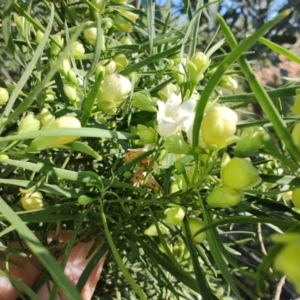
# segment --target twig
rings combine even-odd
[[[283,276],[278,282],[275,290],[274,297],[273,296],[272,300],[280,300],[280,296],[281,296],[282,289],[285,283],[285,280],[286,276]]]

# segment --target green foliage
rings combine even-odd
[[[268,91],[255,78],[245,53],[258,41],[289,59],[300,62],[291,52],[262,37],[288,15],[290,11],[284,11],[238,44],[231,30],[221,16],[217,17],[224,40],[216,34],[202,46],[200,24],[208,6],[199,1],[194,13],[188,0],[183,2],[190,21],[186,31],[171,24],[169,19],[155,19],[155,2],[148,0],[146,10],[140,10],[122,1],[44,1],[6,1],[2,6],[2,48],[13,59],[10,71],[15,71],[15,64],[22,70],[15,82],[1,81],[0,85],[10,94],[1,106],[0,129],[0,189],[0,236],[8,244],[15,239],[21,239],[44,266],[44,277],[32,288],[19,283],[27,298],[35,299],[35,293],[44,280],[55,281],[49,298],[54,300],[60,288],[72,299],[80,299],[80,293],[99,260],[107,254],[106,262],[94,295],[95,299],[194,299],[201,295],[204,299],[255,299],[263,295],[270,298],[281,273],[270,269],[281,248],[268,237],[275,232],[299,232],[300,215],[290,202],[290,191],[300,186],[299,173],[300,154],[291,135],[299,116],[282,114],[280,98],[296,95],[300,85],[292,84]],[[61,267],[55,263],[55,250],[46,242],[49,232],[55,232],[56,237],[63,228],[73,231],[60,264],[65,265],[75,243],[93,240],[96,251],[74,287],[65,276]],[[249,158],[234,158],[249,168],[255,178],[245,188],[227,187],[232,170],[226,168],[226,181],[221,170],[230,164],[237,143]],[[237,194],[239,199],[222,206],[222,193],[217,195],[218,205],[210,206],[206,199],[215,190],[231,192],[227,198]],[[30,198],[35,191],[41,193],[38,209],[27,210],[22,206],[20,192]],[[243,145],[243,129],[251,126],[247,136],[259,132],[255,146]],[[232,92],[238,85],[238,77],[249,82],[251,93]],[[262,106],[265,113],[256,120],[249,104],[257,102]],[[214,122],[202,122],[210,107],[218,107]],[[226,133],[226,142],[209,142]],[[189,227],[191,220],[197,220],[199,229]],[[20,124],[25,119],[31,123],[20,131]],[[203,123],[210,124],[203,135]],[[165,211],[174,212],[167,220]],[[241,178],[246,172],[237,168]],[[224,46],[231,48],[231,52],[225,52]]]

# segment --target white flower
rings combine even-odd
[[[185,131],[190,127],[193,122],[195,113],[194,112],[197,102],[195,99],[190,99],[182,102],[181,96],[176,94],[172,93],[166,102],[161,101],[157,101],[158,109],[157,119],[158,125],[157,129],[159,134],[164,138],[169,136],[178,134],[181,129]]]

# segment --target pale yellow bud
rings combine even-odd
[[[99,91],[97,96],[99,109],[102,110],[102,105],[103,101],[109,101],[115,103],[116,106],[120,105],[130,92],[132,88],[131,82],[125,77],[119,74],[114,73],[107,77],[102,81],[101,87]]]
[[[300,208],[300,188],[297,188],[293,190],[292,193],[292,199],[291,199],[293,203],[296,208]]]
[[[31,132],[38,131],[40,127],[40,121],[35,118],[33,114],[29,113],[21,120],[18,131],[18,134],[28,133]]]
[[[300,255],[299,257],[300,249],[300,235],[295,233],[289,233],[281,235],[275,235],[278,236],[278,243],[283,243],[285,244],[283,248],[276,256],[274,260],[274,266],[277,270],[282,272],[294,286],[297,292],[300,293],[300,284],[299,280],[300,276]],[[272,240],[277,240],[275,238]]]
[[[291,135],[292,135],[293,140],[299,151],[300,151],[300,122],[298,123],[297,123],[293,130]]]
[[[41,137],[35,138],[32,142],[29,147],[31,152],[32,151],[37,151],[49,148],[53,148],[61,146],[72,142],[79,138],[78,136],[54,136],[52,137]],[[41,130],[48,129],[69,128],[78,129],[76,128],[81,128],[81,124],[79,120],[77,118],[69,116],[64,116],[45,124]]]
[[[249,160],[241,158],[237,158],[235,157],[229,161],[226,165],[221,168],[221,178],[224,185],[233,189],[238,190],[245,190],[255,186],[259,184],[262,180],[259,176],[257,169],[253,166]]]
[[[222,148],[238,140],[238,137],[234,136],[236,129],[236,125],[238,120],[238,116],[234,111],[229,108],[222,106],[215,105],[208,109],[203,119],[201,130],[202,139],[204,143],[212,148]]]
[[[56,56],[61,52],[64,42],[63,38],[59,35],[54,35],[56,36],[52,36],[51,45],[51,54],[52,56]]]
[[[296,93],[294,104],[291,108],[292,112],[293,112],[297,115],[300,116],[300,89],[298,89],[297,88]]]
[[[149,228],[144,231],[144,234],[148,236],[158,236],[158,233],[156,225],[159,227],[160,232],[163,234],[169,234],[169,229],[160,222],[158,222],[155,226],[155,224],[150,225]]]
[[[206,201],[209,206],[214,207],[225,208],[229,208],[238,205],[241,201],[243,197],[243,192],[239,190],[235,190],[231,188],[227,187],[217,187],[207,196]]]
[[[2,106],[8,101],[9,97],[8,91],[4,88],[0,87],[0,106]]]
[[[35,192],[31,193],[28,193],[22,194],[21,199],[21,203],[23,207],[26,211],[38,209],[42,208],[44,205],[43,201],[43,197],[41,193],[39,192]]]
[[[75,59],[82,59],[84,56],[85,50],[83,46],[80,42],[76,41],[72,44],[72,52],[74,56]]]
[[[185,210],[180,206],[178,206],[176,205],[165,210],[164,214],[166,215],[165,222],[167,225],[172,226],[176,226],[181,224],[185,215]]]
[[[203,228],[205,226],[201,219],[197,218],[192,218],[188,219],[188,224],[191,234],[192,237],[195,243],[199,243],[203,242],[206,238],[206,234],[207,233],[203,232],[197,234],[197,232]],[[183,232],[186,237],[186,231],[184,227],[184,229]]]

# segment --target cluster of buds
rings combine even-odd
[[[223,186],[216,187],[207,197],[206,200],[207,204],[213,207],[226,208],[232,207],[238,205],[242,201],[243,197],[243,191],[251,188],[259,184],[262,180],[257,170],[251,163],[248,159],[240,158],[235,157],[230,160],[228,156],[224,155],[223,162],[221,168],[221,178]]]

